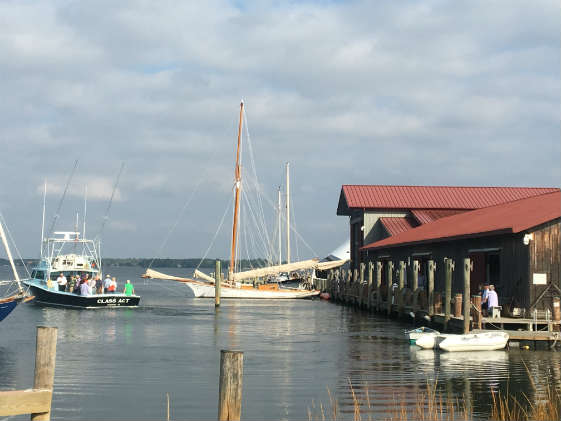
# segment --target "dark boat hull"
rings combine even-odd
[[[58,306],[81,308],[134,307],[139,306],[140,297],[135,295],[129,296],[122,294],[109,294],[85,296],[69,293],[52,291],[33,285],[31,282],[29,285],[32,293],[35,297],[35,302],[40,303]]]
[[[11,301],[0,303],[0,321],[1,321],[5,318],[14,310],[20,300],[15,300]]]

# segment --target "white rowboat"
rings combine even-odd
[[[505,332],[497,331],[495,332],[489,332],[460,335],[451,335],[447,337],[438,344],[440,349],[447,351],[490,351],[504,349],[510,336]]]

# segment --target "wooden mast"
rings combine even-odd
[[[231,248],[231,255],[228,276],[228,281],[233,282],[233,278],[235,261],[235,255],[237,235],[237,227],[239,216],[240,193],[241,181],[241,173],[239,161],[240,159],[241,135],[242,131],[243,111],[243,100],[240,104],[240,112],[238,134],[237,148],[235,172],[235,201]]]
[[[290,243],[290,191],[289,168],[289,164],[287,161],[286,166],[286,231],[287,253],[287,264],[291,264]]]

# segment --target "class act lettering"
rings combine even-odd
[[[99,304],[124,304],[128,303],[130,299],[128,298],[101,298],[97,300],[98,305]]]

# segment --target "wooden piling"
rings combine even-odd
[[[215,263],[215,307],[219,307],[220,305],[221,293],[221,262],[218,258]]]
[[[387,315],[390,315],[392,310],[392,293],[393,275],[393,271],[394,265],[392,261],[387,261],[386,263],[387,283]]]
[[[448,327],[448,323],[450,319],[451,315],[450,311],[451,309],[451,292],[452,278],[454,267],[454,261],[449,258],[445,258],[445,300],[444,304],[445,308],[444,329],[446,331]]]
[[[552,317],[553,321],[557,321],[557,322],[561,321],[561,301],[560,297],[553,297],[552,300]],[[555,324],[553,327],[553,330],[557,331],[561,330],[559,324]]]
[[[376,270],[376,310],[381,312],[382,308],[381,285],[382,275],[382,263],[381,261],[377,261],[375,266]]]
[[[464,334],[469,333],[470,327],[470,310],[471,306],[470,297],[470,275],[472,268],[471,258],[464,258],[463,264],[464,274],[464,281],[463,304],[463,308],[464,324],[463,328]]]
[[[52,391],[54,383],[54,377],[56,357],[57,328],[51,327],[40,326],[37,328],[36,351],[34,383],[33,389],[46,389]],[[30,419],[34,421],[50,420],[51,412],[50,404],[47,412],[32,413]]]
[[[419,261],[415,259],[415,260],[412,261],[411,270],[411,274],[413,297],[413,311],[415,312],[418,308],[418,283],[419,265]]]
[[[473,310],[473,328],[477,329],[481,329],[482,327],[482,321],[481,302],[482,298],[481,295],[474,295],[472,296]]]
[[[359,307],[363,307],[366,300],[364,289],[364,274],[366,266],[365,263],[360,263],[360,269],[359,280],[360,280],[358,289],[358,293]]]
[[[435,301],[434,290],[434,276],[436,268],[435,262],[433,260],[429,260],[428,263],[427,285],[428,287],[428,310],[429,316],[435,315],[435,309],[434,305]]]
[[[372,289],[373,281],[373,270],[374,266],[373,262],[369,262],[368,265],[368,279],[367,292],[367,296],[366,305],[368,309],[371,309],[372,305],[371,300]]]
[[[398,313],[401,314],[403,313],[404,303],[404,296],[403,296],[405,280],[405,275],[406,265],[404,261],[399,261],[398,274],[398,297],[397,301],[398,305]]]
[[[463,297],[461,293],[457,293],[454,297],[454,317],[460,317],[462,314],[462,309],[463,309],[462,305]]]
[[[241,417],[242,389],[243,369],[243,352],[237,351],[233,351],[221,350],[220,367],[219,392],[218,413],[218,421],[239,421]]]

